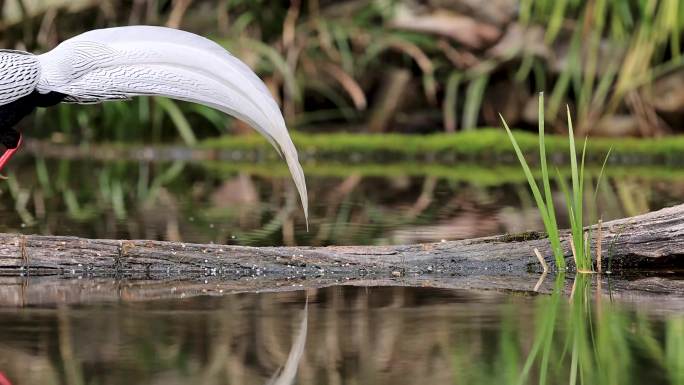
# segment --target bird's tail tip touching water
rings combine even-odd
[[[307,233],[309,230],[308,199],[307,189],[303,170],[298,160],[296,150],[292,153],[284,151],[285,155],[284,156],[291,173],[300,198],[304,214]]]

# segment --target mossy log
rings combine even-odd
[[[437,243],[391,246],[281,247],[255,247],[181,243],[140,240],[101,240],[72,237],[0,234],[0,304],[17,305],[29,303],[86,301],[96,299],[180,297],[192,294],[313,288],[337,284],[380,285],[406,285],[493,290],[532,291],[542,269],[532,252],[537,247],[553,267],[553,262],[547,240],[542,233],[525,233]],[[659,306],[666,301],[673,307],[684,307],[684,285],[681,280],[669,279],[682,265],[684,250],[684,204],[642,215],[604,223],[602,227],[603,268],[611,268],[614,296],[649,302],[656,296]],[[550,291],[552,284],[547,282],[536,287],[540,292]],[[572,270],[572,259],[568,253],[567,261]],[[660,278],[651,277],[655,270]],[[637,271],[639,279],[632,279]]]

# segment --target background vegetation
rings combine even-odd
[[[541,228],[541,222],[533,217],[533,201],[497,114],[501,113],[511,127],[530,130],[514,134],[529,162],[537,151],[537,91],[546,90],[546,132],[567,134],[564,104],[570,105],[577,136],[592,135],[587,148],[587,183],[595,184],[606,152],[613,148],[597,207],[587,207],[587,218],[631,216],[681,201],[684,140],[663,135],[679,133],[684,113],[684,73],[681,56],[681,33],[684,8],[678,1],[564,0],[553,1],[473,0],[326,0],[278,1],[252,0],[0,0],[0,45],[42,53],[67,38],[93,28],[145,23],[183,28],[214,39],[250,65],[264,79],[281,105],[304,163],[312,205],[312,232],[306,233],[286,169],[266,141],[245,124],[202,106],[155,97],[90,106],[65,105],[41,110],[21,123],[29,139],[24,152],[34,156],[15,159],[8,169],[9,180],[0,184],[0,231],[268,245],[287,244],[364,244],[435,241]],[[550,168],[567,161],[567,135],[546,137]],[[568,218],[559,217],[559,226],[568,226]]]
[[[156,24],[182,28],[214,39],[248,63],[263,78],[280,103],[303,159],[311,201],[311,227],[307,233],[288,171],[268,144],[242,123],[208,108],[161,98],[138,98],[130,102],[85,106],[64,105],[42,110],[22,123],[31,140],[0,183],[0,232],[55,234],[95,238],[148,239],[229,244],[282,245],[375,244],[429,242],[543,228],[533,200],[504,130],[499,127],[499,112],[511,126],[536,131],[538,115],[537,91],[546,90],[546,132],[567,134],[564,104],[570,105],[577,135],[638,137],[589,140],[585,183],[601,189],[575,189],[573,198],[588,221],[630,216],[679,202],[684,193],[683,138],[650,138],[680,133],[684,116],[684,75],[681,38],[684,21],[684,6],[678,0],[291,0],[0,0],[0,46],[42,53],[71,36],[93,28],[134,24]],[[591,290],[593,276],[579,276],[572,283],[559,274],[550,296],[391,287],[355,289],[351,287],[137,303],[127,289],[134,282],[115,279],[120,302],[90,306],[61,304],[20,309],[1,308],[0,363],[3,372],[26,383],[112,384],[139,381],[166,383],[263,383],[285,362],[306,302],[309,306],[308,347],[299,364],[299,383],[607,383],[683,383],[684,320],[653,301],[623,308],[601,294],[602,281],[610,287],[610,276],[596,278],[597,291]],[[568,137],[544,137],[551,172],[567,158]],[[28,279],[6,277],[1,295],[14,300],[29,296]],[[524,156],[540,147],[535,133],[514,133]],[[546,202],[558,201],[560,194],[555,183],[544,188]],[[600,184],[601,162],[612,147],[611,161]],[[566,228],[574,218],[558,211],[557,224]],[[571,168],[560,167],[558,180],[571,179]],[[660,278],[646,277],[643,287],[657,287]],[[534,166],[530,180],[546,174]],[[214,280],[203,282],[215,294]],[[83,282],[99,286],[106,279]]]
[[[536,122],[536,91],[547,91],[547,117],[552,131],[565,132],[561,107],[568,103],[576,115],[577,135],[658,136],[679,131],[684,113],[684,78],[681,37],[684,24],[684,6],[677,0],[558,0],[518,1],[438,0],[416,1],[374,0],[301,0],[285,1],[209,0],[1,0],[0,42],[4,47],[44,51],[71,36],[92,28],[132,24],[161,24],[193,31],[214,39],[243,59],[261,75],[279,100],[290,126],[302,131],[427,132],[471,130],[481,126],[498,126],[497,113],[502,112],[511,126],[533,128]],[[161,141],[180,137],[164,127],[175,127],[187,143],[230,130],[238,133],[252,132],[243,125],[207,108],[160,99],[142,99],[126,103],[109,103],[96,107],[63,106],[45,111],[36,118],[32,135],[49,136],[58,140]]]

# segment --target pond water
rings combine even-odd
[[[71,235],[95,238],[152,239],[190,242],[253,245],[311,245],[398,244],[458,239],[542,229],[542,224],[522,173],[516,166],[436,165],[369,164],[346,166],[338,164],[304,164],[309,192],[311,227],[308,233],[296,192],[283,164],[264,165],[219,163],[105,162],[43,159],[24,156],[11,164],[8,182],[0,184],[0,232]],[[677,170],[637,167],[629,171],[612,166],[608,172],[595,199],[591,190],[585,198],[588,215],[606,220],[635,215],[679,203],[684,195],[684,179]],[[558,207],[563,207],[562,194],[557,191]],[[560,216],[560,226],[567,226],[567,219]]]
[[[335,287],[317,290],[236,295],[157,301],[33,307],[0,310],[0,372],[14,384],[422,384],[551,384],[572,383],[571,378],[586,384],[681,384],[684,379],[684,316],[665,312],[654,313],[610,303],[608,298],[593,299],[586,282],[578,282],[572,300],[560,293],[535,297],[501,293],[396,287]]]
[[[574,281],[562,277],[556,281],[557,290],[551,295],[398,287],[337,287],[273,293],[251,293],[144,301],[130,300],[121,291],[118,302],[90,300],[83,303],[40,301],[20,307],[0,305],[0,384],[529,384],[684,384],[684,315],[672,310],[621,304],[591,293],[590,276]],[[465,238],[542,228],[522,175],[515,167],[424,166],[407,170],[390,165],[339,166],[305,165],[311,200],[311,231],[307,233],[295,192],[283,166],[228,168],[211,163],[105,162],[42,159],[23,156],[13,163],[6,182],[0,183],[0,231],[110,238],[139,238],[255,245],[392,244]],[[608,219],[638,214],[680,202],[684,186],[666,169],[639,173],[609,173],[589,213]],[[22,302],[0,296],[6,304]]]

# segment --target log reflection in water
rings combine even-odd
[[[295,377],[298,384],[341,384],[492,383],[518,377],[533,340],[548,311],[556,312],[558,334],[553,343],[550,373],[564,379],[571,355],[561,353],[573,308],[567,303],[548,296],[533,297],[477,292],[396,287],[368,288],[335,287],[327,289],[263,294],[243,294],[214,298],[203,297],[186,300],[160,301],[2,311],[0,330],[0,368],[17,384],[53,383],[120,384],[138,383],[259,384],[287,384]],[[611,328],[593,330],[604,352],[610,351],[610,344],[622,341],[636,341],[634,345],[622,345],[621,356],[614,359],[632,361],[632,366],[615,363],[634,384],[643,379],[642,365],[664,367],[680,358],[672,344],[684,339],[681,317],[670,315],[661,317],[614,306],[603,299],[602,316],[610,315]],[[639,346],[647,341],[651,351],[644,353]],[[540,369],[535,363],[530,374],[534,379]],[[308,296],[309,306],[302,313]]]

